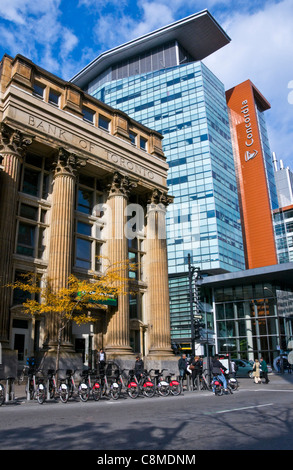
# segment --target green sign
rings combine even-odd
[[[98,304],[106,305],[111,306],[117,306],[118,304],[118,302],[116,298],[112,297],[106,297],[105,295],[105,299],[97,300],[89,300],[89,303]],[[82,292],[78,292],[77,297],[81,297],[82,296]]]

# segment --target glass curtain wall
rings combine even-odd
[[[293,317],[292,300],[292,293],[284,289],[262,284],[254,284],[221,289],[215,289],[216,328],[219,353],[231,353],[231,357],[253,360],[261,354],[270,364],[282,351],[286,351],[288,341],[292,335],[292,321]]]

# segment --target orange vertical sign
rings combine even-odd
[[[263,153],[256,108],[257,102],[262,110],[269,109],[270,105],[249,80],[248,80],[226,92],[227,103],[230,110],[230,116],[235,163],[239,192],[239,196],[247,269],[277,264],[277,259],[274,235],[270,200]]]

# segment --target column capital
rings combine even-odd
[[[54,174],[54,178],[60,175],[62,176],[66,175],[75,177],[78,170],[86,165],[87,160],[85,157],[79,156],[72,152],[61,147],[58,149],[58,153],[55,158],[55,160],[52,165],[54,169],[55,173]]]
[[[33,135],[26,134],[17,129],[14,129],[5,123],[3,121],[0,125],[0,152],[3,153],[13,154],[17,156],[20,160],[23,156],[28,146],[32,144],[33,139]]]
[[[152,191],[152,192],[148,201],[149,204],[154,205],[162,204],[163,205],[166,207],[171,203],[173,202],[173,197],[168,195],[167,192],[163,192],[156,188]]]
[[[125,175],[123,175],[116,171],[113,175],[112,182],[112,183],[108,185],[109,191],[109,196],[113,196],[120,195],[127,197],[130,193],[133,188],[137,186],[137,185],[135,181],[131,181],[129,177]]]

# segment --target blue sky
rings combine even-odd
[[[231,43],[204,60],[205,64],[221,79],[227,89],[245,80],[250,79],[270,103],[272,108],[266,114],[271,150],[293,170],[293,0],[101,0],[0,0],[0,57],[5,53],[14,56],[19,53],[51,72],[66,80],[70,79],[82,68],[104,51],[180,19],[207,8],[231,38]]]

